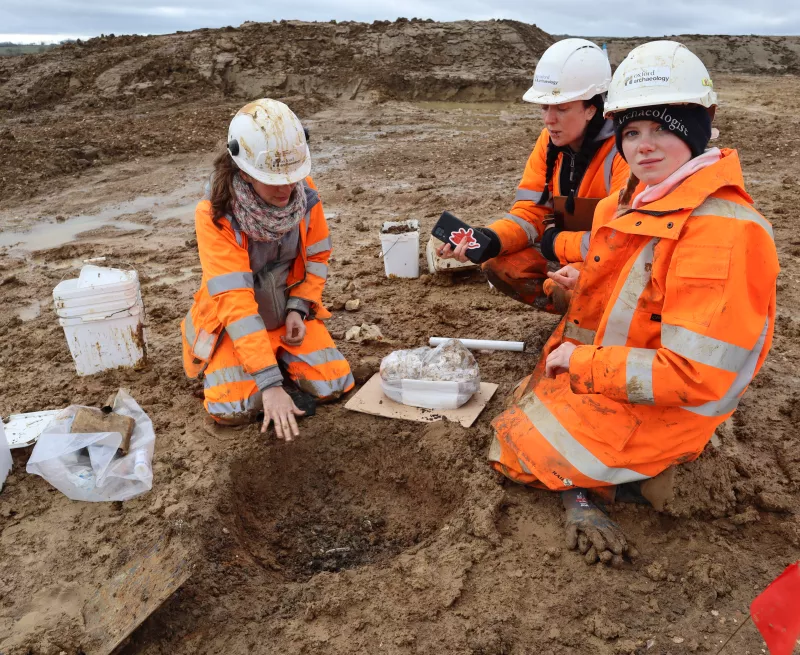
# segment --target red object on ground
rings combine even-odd
[[[800,633],[800,561],[791,565],[766,588],[751,604],[750,612],[754,622],[767,644],[771,655],[792,655]]]

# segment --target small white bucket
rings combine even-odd
[[[419,278],[419,224],[417,219],[397,222],[385,222],[382,227],[380,236],[385,270],[387,277]],[[394,227],[407,228],[409,231],[397,233],[390,233],[389,230]]]
[[[144,309],[136,271],[124,271],[116,269],[101,269],[95,266],[84,266],[78,279],[64,280],[54,290],[53,295],[59,323],[63,328],[79,376],[90,375],[104,370],[121,367],[137,367],[143,365],[146,359],[146,339],[144,331]]]

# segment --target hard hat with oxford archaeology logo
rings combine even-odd
[[[611,68],[605,52],[595,44],[585,39],[569,38],[557,42],[545,51],[536,67],[533,84],[523,97],[524,101],[538,104],[555,105],[580,100],[589,100],[594,96],[606,91],[611,79]]]
[[[717,105],[717,97],[708,71],[700,59],[682,44],[672,41],[654,41],[640,46],[631,51],[615,72],[609,88],[604,110],[606,116],[631,108],[670,104],[697,104],[707,108]]]
[[[265,98],[251,102],[238,111],[230,123],[228,138],[228,150],[233,160],[241,170],[264,184],[275,185],[292,184],[302,180],[309,175],[311,168],[311,159],[303,127],[296,115],[282,102]]]

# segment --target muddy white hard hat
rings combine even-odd
[[[264,184],[275,185],[294,184],[309,175],[311,168],[311,159],[303,127],[296,115],[285,104],[275,100],[265,98],[251,102],[238,111],[230,123],[228,138],[228,150],[233,160],[241,170]]]
[[[580,100],[587,100],[606,91],[611,80],[611,69],[606,53],[594,43],[584,39],[568,38],[557,42],[545,51],[536,67],[533,84],[523,97],[524,101],[540,104],[555,105]]]
[[[696,104],[707,108],[717,105],[717,98],[709,73],[702,61],[684,45],[674,41],[663,40],[646,43],[632,50],[616,70],[609,88],[604,110],[606,116],[631,108],[670,104]]]

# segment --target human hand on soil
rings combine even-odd
[[[286,344],[292,346],[298,346],[302,344],[306,332],[306,328],[302,315],[295,311],[288,311],[285,322],[286,332],[285,336],[281,336],[281,341]]]
[[[553,378],[562,373],[569,372],[569,363],[572,355],[577,346],[569,342],[565,342],[549,354],[546,360],[545,373],[546,378]]]
[[[638,551],[627,540],[620,527],[601,510],[589,501],[583,489],[571,489],[561,493],[563,504],[566,510],[566,541],[568,548],[579,551],[588,565],[598,561],[616,568],[623,564],[625,554],[630,558],[638,557]]]
[[[577,284],[578,279],[580,275],[580,271],[571,266],[567,265],[554,272],[548,272],[547,276],[562,288],[566,290],[573,290]]]
[[[266,389],[262,393],[264,416],[261,433],[265,433],[269,426],[270,422],[274,422],[277,437],[289,442],[295,437],[299,436],[299,431],[295,416],[302,416],[305,412],[297,408],[294,402],[282,387],[278,386]]]

